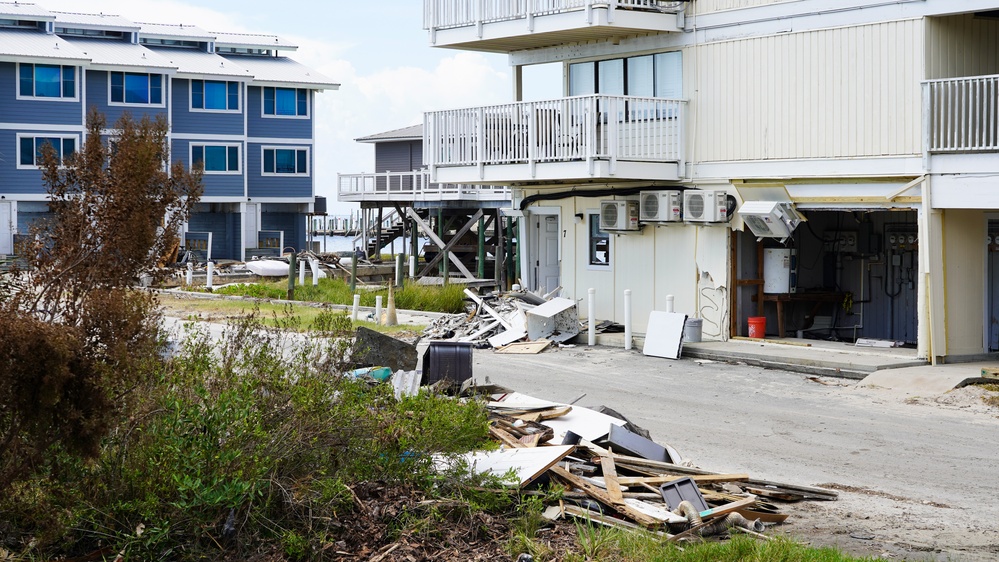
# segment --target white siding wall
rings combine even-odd
[[[702,14],[726,10],[764,6],[786,2],[794,0],[696,0],[692,3],[692,7],[688,7],[688,14],[693,13],[695,9],[697,14]]]
[[[685,75],[695,76],[696,84],[690,110],[695,145],[692,158],[702,162],[808,158],[840,158],[921,154],[921,102],[920,85],[924,64],[923,34],[920,19],[712,43],[685,51]]]
[[[597,319],[624,322],[623,293],[626,288],[632,290],[634,331],[643,334],[646,329],[650,310],[666,310],[666,295],[674,295],[675,311],[704,318],[703,330],[705,339],[719,339],[720,325],[727,337],[728,296],[727,291],[729,230],[725,225],[698,226],[679,224],[657,227],[648,224],[642,232],[610,236],[613,268],[599,272],[588,267],[588,223],[571,220],[576,213],[599,212],[599,198],[575,198],[541,204],[547,206],[560,206],[565,234],[562,240],[562,282],[567,298],[578,299],[581,316],[586,314],[588,288],[597,290]]]
[[[999,21],[990,19],[976,19],[972,14],[943,18],[928,18],[927,23],[927,77],[933,79],[999,74]]]

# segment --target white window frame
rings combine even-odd
[[[14,86],[16,96],[16,100],[48,101],[55,102],[79,102],[83,76],[82,67],[70,64],[30,63],[24,63],[18,62],[15,69]],[[39,64],[50,64],[51,66],[72,67],[75,69],[74,91],[74,97],[49,97],[30,95],[32,96],[25,96],[21,94],[20,85],[21,66],[24,64],[32,64],[33,66]],[[60,93],[62,90],[62,84],[60,80]]]
[[[188,79],[188,101],[189,111],[193,112],[223,114],[241,114],[244,106],[244,94],[245,84],[237,80],[221,79],[214,78],[212,79],[197,79]],[[210,82],[221,82],[227,84],[226,88],[228,89],[228,83],[236,83],[238,86],[238,105],[237,109],[214,109],[198,108],[193,106],[193,81]]]
[[[286,87],[262,86],[260,94],[261,105],[260,110],[261,117],[265,119],[293,119],[306,120],[311,118],[313,99],[312,91],[306,88]],[[297,95],[297,90],[304,90],[307,92],[306,107],[307,110],[306,115],[290,115],[266,114],[265,109],[265,97],[264,93],[267,88],[272,88],[276,90],[281,89],[286,89],[295,90]]]
[[[128,107],[162,108],[166,108],[167,104],[167,83],[169,76],[163,73],[145,72],[113,71],[107,71],[108,103],[109,106]],[[129,74],[143,74],[148,76],[155,75],[161,76],[161,103],[140,103],[118,102],[112,101],[112,94],[111,75],[114,73],[120,73],[124,75]]]
[[[586,259],[586,269],[593,271],[613,271],[614,237],[611,233],[604,231],[607,235],[608,253],[608,263],[605,265],[593,264],[591,260],[590,251],[592,244],[591,237],[592,225],[595,221],[599,228],[600,213],[600,209],[588,209],[584,211],[585,234],[587,252]]]
[[[233,171],[229,170],[223,171],[214,171],[204,170],[204,175],[232,175],[237,176],[243,174],[243,167],[244,167],[242,143],[201,141],[196,142],[190,142],[188,145],[188,152],[190,167],[193,168],[195,162],[193,156],[193,148],[197,146],[203,147],[227,147],[225,148],[235,147],[239,150],[238,159],[240,169]]]
[[[76,152],[81,151],[81,139],[79,134],[65,133],[49,133],[34,132],[30,133],[16,133],[16,160],[17,164],[16,168],[19,170],[38,170],[42,168],[39,164],[25,165],[21,163],[21,138],[30,138],[34,139],[41,138],[58,138],[62,140],[67,139],[74,139],[76,142]],[[60,169],[66,168],[63,164],[64,158],[60,161]]]
[[[261,145],[261,176],[268,177],[282,177],[286,178],[295,177],[311,177],[312,168],[311,153],[311,147],[306,145],[299,146],[285,145]],[[265,150],[292,150],[297,151],[302,150],[306,150],[306,161],[307,171],[304,173],[290,173],[264,172],[265,154]]]

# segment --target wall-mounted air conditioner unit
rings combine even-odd
[[[726,190],[685,190],[683,194],[683,204],[684,220],[690,222],[723,222],[728,220],[727,199]]]
[[[607,231],[630,231],[639,230],[639,202],[631,200],[608,200],[600,202],[600,229]]]
[[[678,190],[669,190],[665,191],[656,191],[640,192],[640,220],[644,222],[676,222],[682,220],[682,207],[683,199],[682,192]]]
[[[789,237],[796,227],[800,224],[803,219],[790,202],[768,201],[748,201],[743,204],[738,213],[749,228],[758,238],[771,237],[783,239]]]

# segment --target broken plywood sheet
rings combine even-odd
[[[541,421],[545,425],[550,427],[555,431],[554,441],[560,442],[564,439],[567,432],[571,431],[587,441],[597,441],[608,434],[612,425],[623,426],[626,422],[617,418],[586,408],[575,406],[570,412],[558,418]]]
[[[537,341],[532,341],[515,343],[509,344],[500,348],[496,349],[496,353],[509,354],[537,354],[548,348],[552,342],[546,339],[544,339]]]
[[[658,311],[654,311],[650,314],[643,351],[643,355],[675,359],[680,357],[682,346],[682,337],[687,315],[680,313],[670,313]]]
[[[487,339],[488,343],[495,348],[499,348],[514,343],[528,336],[526,330],[512,329],[514,330],[508,330]]]
[[[533,448],[513,448],[494,451],[483,451],[471,453],[462,457],[467,461],[470,468],[477,473],[488,473],[502,477],[512,470],[516,476],[518,486],[522,487],[528,484],[571,453],[576,448],[572,446],[545,446]]]

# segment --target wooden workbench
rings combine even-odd
[[[763,293],[763,302],[775,302],[776,306],[778,330],[778,337],[785,338],[784,303],[795,302],[813,303],[813,306],[807,317],[814,318],[817,311],[824,303],[833,303],[838,304],[843,302],[845,294],[841,292],[813,291],[805,291],[807,292],[784,293]]]

